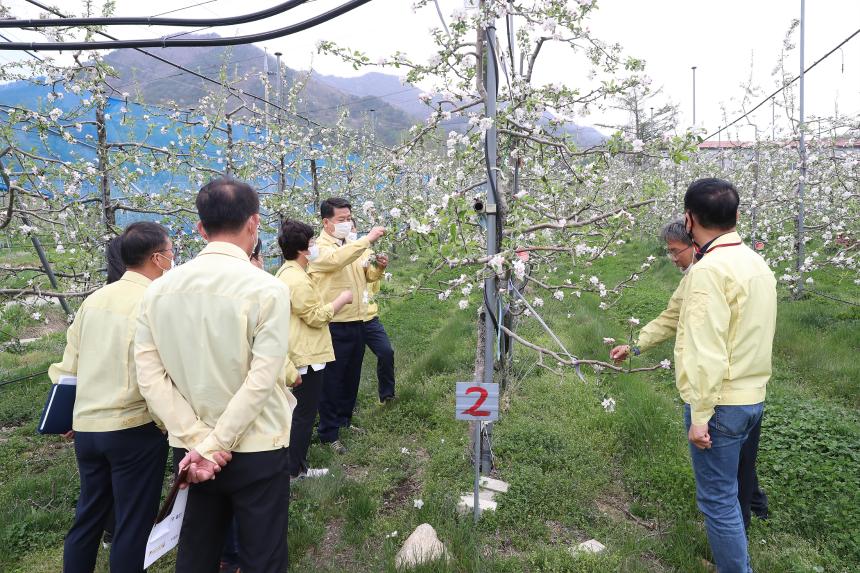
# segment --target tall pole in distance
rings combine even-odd
[[[775,142],[775,98],[772,98],[772,141]]]
[[[263,83],[264,99],[268,102],[269,100],[268,89],[269,75],[270,75],[268,63],[268,55],[267,48],[264,48],[264,59],[263,68],[264,74]],[[264,115],[266,123],[268,124],[269,104],[264,102]]]
[[[692,77],[693,99],[693,127],[697,126],[696,125],[696,72],[697,66],[692,66]]]
[[[282,200],[285,192],[285,149],[281,146],[280,142],[283,138],[283,134],[282,109],[284,108],[283,95],[283,85],[281,59],[282,52],[275,52],[277,69],[276,75],[277,87],[278,115],[279,138],[277,144],[279,147],[278,193]],[[279,230],[283,221],[283,214],[279,211],[278,215],[279,225]],[[283,265],[283,254],[281,254],[279,260]]]
[[[805,87],[805,75],[804,70],[805,56],[805,0],[801,0],[800,31],[800,51],[799,112],[799,131],[800,175],[798,186],[797,242],[797,262],[798,280],[796,290],[796,297],[800,298],[803,294],[803,271],[805,255],[804,234],[804,186],[807,169],[806,161],[807,161],[805,141],[805,111],[804,107]]]

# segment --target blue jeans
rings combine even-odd
[[[712,447],[703,451],[689,443],[696,484],[696,495],[698,508],[704,515],[705,526],[718,573],[751,573],[747,542],[741,508],[738,498],[738,468],[741,450],[751,431],[761,418],[763,410],[763,403],[751,405],[731,406],[717,406],[714,414],[708,423]],[[685,426],[688,431],[691,424],[690,405],[684,405]]]

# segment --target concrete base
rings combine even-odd
[[[460,501],[458,505],[458,510],[462,513],[472,513],[474,510],[474,499],[473,494],[460,496]],[[495,511],[497,508],[497,504],[495,501],[479,498],[479,506],[480,512],[489,511]]]
[[[509,484],[506,482],[487,477],[481,477],[479,482],[482,489],[488,490],[499,493],[506,493],[509,488]]]

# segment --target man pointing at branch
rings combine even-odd
[[[685,418],[696,485],[698,507],[704,515],[707,535],[719,573],[751,573],[747,542],[738,496],[738,466],[742,448],[762,416],[767,384],[772,372],[771,361],[777,306],[774,274],[761,257],[744,244],[735,230],[739,197],[733,185],[724,179],[699,179],[689,186],[684,199],[686,228],[697,249],[697,263],[689,270],[678,325],[675,350],[676,383],[685,404]]]
[[[329,444],[338,454],[346,451],[339,438],[340,428],[350,427],[358,393],[365,345],[363,327],[367,304],[364,285],[368,281],[380,280],[385,268],[373,265],[363,266],[359,259],[385,232],[384,227],[373,227],[366,236],[351,242],[346,240],[353,228],[351,204],[342,197],[323,200],[319,208],[324,230],[316,241],[319,248],[319,256],[309,264],[308,271],[317,284],[324,302],[333,302],[345,289],[353,292],[352,302],[333,318],[329,326],[336,361],[326,367],[320,404],[318,434],[321,442]]]

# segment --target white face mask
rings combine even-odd
[[[334,229],[333,236],[338,239],[342,240],[347,238],[352,229],[352,223],[347,221],[347,222],[338,223],[334,224]]]
[[[319,247],[316,245],[311,245],[308,250],[309,254],[307,256],[308,261],[311,262],[315,261],[319,256]]]
[[[168,268],[166,269],[161,266],[158,262],[158,256],[165,258],[167,258],[160,254],[157,254],[155,265],[156,264],[163,272],[164,274],[175,267],[175,260],[173,259],[168,259],[170,260],[170,264]]]
[[[350,232],[347,237],[347,241],[350,242],[356,241],[358,237],[358,236],[356,232]]]

